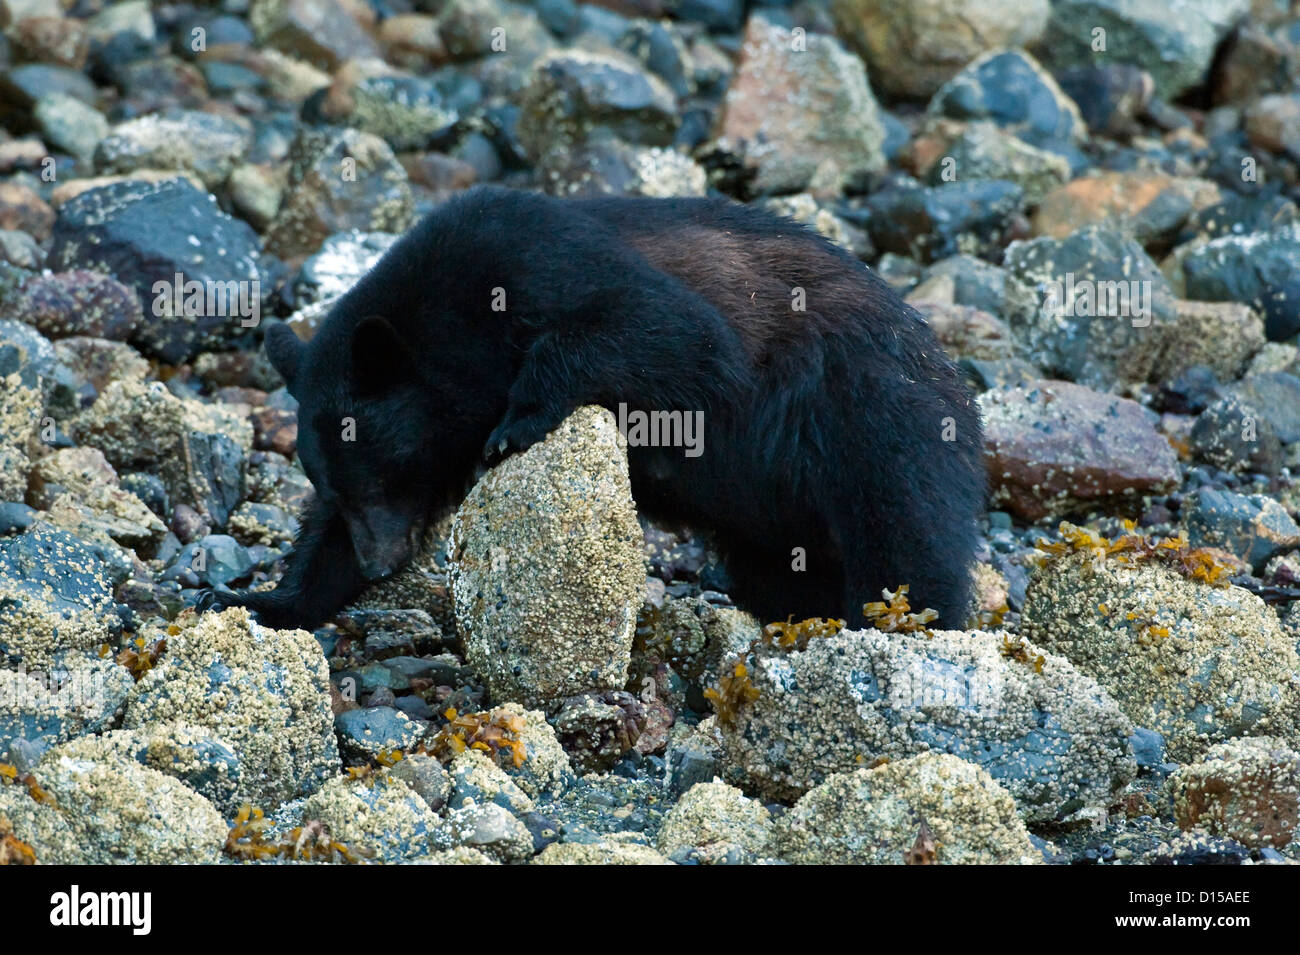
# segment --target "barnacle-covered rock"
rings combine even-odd
[[[1064,659],[1002,633],[947,631],[924,632],[840,631],[827,627],[828,636],[811,636],[803,646],[782,647],[780,641],[760,642],[734,664],[745,672],[732,678],[742,684],[723,694],[718,726],[723,743],[723,778],[765,798],[793,800],[832,775],[870,766],[879,759],[900,759],[928,750],[949,753],[977,764],[1012,795],[1027,821],[1048,821],[1085,807],[1106,806],[1137,772],[1127,741],[1133,727],[1099,685]]]
[[[610,841],[602,841],[591,843],[556,843],[549,846],[532,861],[536,865],[669,865],[673,863],[651,847],[637,843]]]
[[[251,805],[273,807],[287,800],[316,791],[340,766],[329,701],[328,669],[319,644],[310,634],[299,630],[274,631],[256,624],[242,607],[191,619],[181,632],[169,638],[165,656],[138,684],[127,706],[123,724],[129,728],[177,721],[208,729],[234,749],[243,768],[236,798]]]
[[[266,249],[282,257],[301,257],[317,252],[330,234],[349,230],[403,232],[411,223],[413,204],[407,174],[385,141],[376,136],[353,128],[302,129],[291,150],[288,184],[275,219],[267,229]]]
[[[445,806],[452,792],[452,781],[449,774],[438,759],[422,753],[407,753],[391,767],[390,772],[393,776],[401,780],[422,797],[432,810],[439,811]]]
[[[521,813],[533,810],[533,801],[491,758],[479,750],[470,749],[458,754],[453,760],[450,767],[452,793],[448,804],[453,810],[462,808],[471,803],[493,803],[513,813]]]
[[[163,114],[144,115],[119,123],[97,146],[94,159],[97,171],[104,173],[129,173],[140,169],[183,170],[195,173],[210,191],[218,188],[249,149],[253,138],[251,124],[242,119],[208,112],[182,110]]]
[[[381,771],[358,779],[335,777],[302,803],[303,822],[317,820],[328,829],[333,840],[387,863],[402,862],[451,845],[434,840],[443,823],[417,793],[389,772]]]
[[[554,731],[540,711],[525,709],[516,703],[508,703],[488,711],[471,714],[453,714],[450,720],[426,746],[433,755],[448,763],[461,753],[472,748],[491,754],[498,766],[530,797],[535,798],[544,793],[559,793],[574,776],[570,762]]]
[[[60,650],[97,648],[120,630],[120,622],[113,614],[113,588],[127,577],[130,568],[123,567],[106,551],[46,523],[35,524],[22,535],[0,539],[0,655],[31,670],[49,665]]]
[[[423,734],[424,726],[412,720],[399,710],[389,705],[348,710],[341,713],[335,718],[335,726],[345,754],[363,757],[374,757],[391,750],[403,750],[414,746]]]
[[[658,836],[657,848],[668,857],[680,852],[693,852],[696,858],[707,863],[733,857],[738,861],[750,861],[764,854],[771,834],[771,819],[768,810],[760,803],[747,797],[739,790],[720,781],[696,784],[680,798],[666,816]]]
[[[468,663],[483,676],[493,701],[516,701],[531,705],[589,690],[621,689],[626,683],[636,619],[644,588],[643,538],[631,496],[624,443],[611,413],[589,405],[571,415],[543,441],[503,462],[480,480],[457,511],[448,547],[454,608]]]
[[[81,654],[64,654],[46,671],[0,669],[0,763],[37,759],[51,746],[81,735],[98,732],[116,717],[134,683],[129,672],[110,659],[97,659]]]
[[[218,860],[228,830],[217,808],[174,777],[142,765],[118,751],[116,742],[87,737],[52,749],[33,772],[46,796],[38,802],[24,787],[0,784],[0,814],[10,817],[16,836],[32,846],[40,862],[50,864],[179,864],[212,863]]]
[[[253,429],[247,419],[219,404],[207,404],[173,395],[162,383],[127,380],[111,382],[92,406],[69,426],[79,442],[99,449],[117,471],[141,471],[158,474],[174,503],[187,503],[216,526],[222,526],[245,494],[245,460],[252,447]]]
[[[1196,758],[1211,744],[1242,735],[1274,735],[1296,740],[1300,718],[1300,661],[1294,640],[1281,629],[1276,614],[1257,596],[1235,586],[1215,586],[1152,560],[1129,563],[1084,552],[1059,556],[1038,570],[1029,584],[1022,613],[1022,631],[1031,641],[1068,658],[1081,670],[1102,684],[1133,723],[1159,732],[1166,740],[1170,759],[1181,762]]]
[[[0,333],[0,500],[23,500],[42,406],[42,380],[18,346],[10,340],[10,336]]]
[[[778,856],[795,864],[1033,864],[1041,862],[1010,794],[982,769],[952,755],[930,752],[868,769],[834,775],[804,795],[791,810],[776,821],[774,842]]]
[[[581,694],[564,700],[555,716],[550,721],[578,773],[607,771],[624,755],[635,748],[641,751],[640,743],[649,721],[653,718],[650,710],[663,705],[652,701],[643,701],[624,690]]]
[[[407,860],[406,864],[411,865],[500,865],[497,862],[478,850],[467,847],[458,847],[453,849],[439,850],[414,859]]]
[[[98,449],[91,447],[59,449],[38,461],[29,480],[28,502],[49,512],[51,522],[86,538],[113,541],[149,557],[166,535],[167,527],[136,495],[120,486],[117,474]]]
[[[471,800],[459,808],[449,811],[433,840],[437,848],[467,847],[479,850],[499,862],[517,862],[529,858],[534,852],[533,838],[526,826],[507,809],[495,803],[476,803]]]
[[[1251,847],[1269,846],[1279,849],[1291,843],[1300,833],[1300,754],[1281,740],[1260,737],[1238,739],[1212,746],[1198,762],[1181,767],[1169,780],[1167,787],[1173,799],[1175,818],[1183,829],[1201,828],[1217,836],[1225,836]]]

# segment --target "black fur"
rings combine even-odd
[[[850,256],[799,225],[725,200],[562,199],[482,187],[449,201],[412,229],[340,303],[306,347],[268,329],[267,350],[299,401],[299,456],[317,491],[283,578],[273,593],[216,594],[207,603],[247,605],[272,626],[315,626],[404,559],[429,519],[458,502],[483,458],[528,448],[581,404],[706,413],[703,454],[687,458],[681,448],[632,447],[628,453],[634,494],[640,510],[712,530],[734,581],[734,597],[765,620],[820,615],[862,623],[861,605],[899,584],[910,584],[913,607],[933,606],[948,625],[961,626],[970,600],[969,574],[984,486],[979,417],[973,402],[928,327],[881,279]],[[793,548],[805,549],[807,570],[792,571]],[[347,419],[355,420],[355,442],[341,440]],[[491,309],[497,290],[505,290],[505,311]],[[806,311],[791,308],[798,289],[806,296]]]

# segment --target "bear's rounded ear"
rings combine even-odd
[[[304,346],[302,342],[289,326],[282,322],[269,323],[264,334],[264,346],[268,359],[287,384],[291,385],[298,372]]]
[[[387,319],[375,314],[361,320],[354,329],[352,340],[352,359],[353,387],[357,394],[378,394],[386,391],[404,377],[409,367],[410,357],[398,332]]]

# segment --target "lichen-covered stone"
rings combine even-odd
[[[853,771],[882,758],[899,759],[929,750],[950,753],[979,765],[1013,796],[1022,814],[1030,821],[1054,820],[1086,807],[1106,806],[1137,772],[1127,741],[1132,726],[1098,684],[1060,657],[1001,633],[940,631],[927,635],[862,630],[809,639],[806,649],[793,651],[759,643],[743,658],[756,698],[734,704],[717,720],[722,740],[724,778],[766,798],[793,800],[834,774]]]
[[[305,631],[274,631],[256,624],[243,608],[233,608],[218,614],[205,614],[168,639],[167,650],[160,662],[139,682],[125,712],[124,725],[132,729],[155,723],[181,722],[208,729],[235,749],[243,769],[237,795],[241,800],[268,810],[290,799],[316,791],[338,768],[339,758],[329,703],[328,669],[319,644]]]
[[[836,774],[807,793],[775,825],[775,849],[783,860],[797,864],[904,864],[911,855],[928,864],[1035,864],[1042,861],[1018,815],[1013,797],[981,768],[956,756],[931,752],[849,773]]]
[[[644,587],[643,540],[630,492],[625,451],[612,414],[591,406],[577,410],[542,442],[502,463],[482,478],[457,511],[448,548],[454,606],[467,662],[483,676],[493,700],[534,704],[588,690],[621,689],[627,680],[633,634]]]
[[[1297,716],[1300,712],[1300,661],[1294,641],[1281,628],[1276,614],[1257,596],[1235,586],[1217,587],[1188,579],[1173,570],[1146,561],[1134,567],[1081,554],[1054,559],[1036,572],[1028,588],[1022,613],[1022,632],[1033,641],[1072,660],[1073,664],[1103,685],[1130,719],[1165,736],[1170,759],[1182,762],[1198,757],[1210,745],[1236,736],[1268,734],[1297,740]]]

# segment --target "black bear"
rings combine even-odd
[[[337,303],[315,337],[305,345],[283,324],[266,329],[267,353],[299,402],[299,457],[317,492],[276,590],[209,593],[203,606],[246,605],[271,627],[315,626],[410,557],[429,521],[461,500],[484,459],[531,447],[583,403],[603,405],[629,421],[676,413],[704,423],[695,447],[685,448],[629,440],[630,481],[639,510],[710,531],[733,582],[733,598],[766,621],[832,615],[862,625],[862,604],[907,583],[913,605],[933,607],[948,626],[961,626],[969,609],[971,565],[984,489],[979,411],[928,326],[884,281],[850,255],[799,224],[724,199],[566,199],[484,186],[447,201],[411,230]]]

